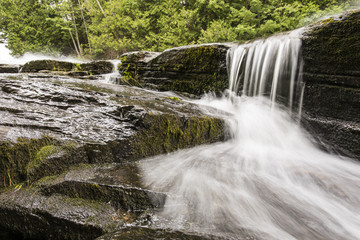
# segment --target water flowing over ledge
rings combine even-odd
[[[360,10],[336,18],[325,20],[306,28],[301,39],[301,53],[304,63],[302,75],[300,58],[294,56],[299,43],[296,34],[273,37],[240,47],[244,54],[238,71],[236,88],[221,93],[228,88],[226,58],[230,44],[213,44],[181,47],[160,53],[130,53],[125,55],[118,70],[139,81],[128,81],[124,84],[156,89],[185,92],[194,97],[209,91],[216,91],[218,98],[210,94],[197,102],[202,105],[202,111],[187,98],[171,92],[159,92],[108,83],[119,79],[111,63],[108,75],[84,76],[83,64],[71,64],[72,77],[67,76],[52,65],[57,61],[47,61],[41,72],[19,73],[17,66],[8,66],[7,72],[0,75],[0,96],[4,106],[0,110],[5,114],[0,125],[0,138],[14,137],[0,146],[0,165],[6,163],[5,171],[0,168],[1,184],[12,186],[0,193],[0,225],[33,238],[72,239],[93,239],[107,232],[116,231],[103,236],[98,240],[155,237],[190,239],[276,239],[359,239],[359,165],[351,160],[322,152],[313,143],[324,146],[322,139],[331,140],[329,147],[338,144],[360,159],[359,92],[360,28]],[[146,188],[139,179],[142,174],[134,160],[204,143],[217,142],[223,139],[224,122],[220,118],[227,120],[227,142],[202,146],[149,160],[139,164],[145,173],[143,179],[153,190]],[[311,131],[311,137],[295,122],[301,98],[304,102],[301,124],[309,123],[319,131]],[[68,133],[66,137],[85,141],[96,140],[84,145],[61,141],[61,133]],[[136,134],[129,139],[122,135],[123,131]],[[50,131],[56,139],[42,136]],[[244,84],[246,68],[248,73],[248,84]],[[25,138],[15,144],[17,136]],[[168,202],[163,207],[165,194]],[[41,139],[27,139],[37,136]],[[301,77],[306,84],[301,85]],[[54,175],[64,171],[61,176]]]
[[[291,111],[294,107],[300,111],[301,107],[303,89],[302,76],[303,63],[300,55],[301,47],[301,35],[303,30],[299,29],[290,33],[271,37],[264,40],[260,40],[244,45],[240,45],[229,51],[228,58],[228,65],[230,70],[229,79],[229,89],[234,92],[249,96],[257,96],[262,95],[269,96],[273,105],[277,101],[287,105]]]
[[[228,94],[220,99],[210,94],[197,102],[204,106],[204,110],[227,119],[228,132],[231,137],[227,142],[199,147],[145,160],[139,164],[144,173],[144,182],[153,190],[168,193],[164,210],[158,214],[156,224],[160,227],[164,227],[212,234],[229,239],[356,239],[360,237],[360,165],[351,160],[323,152],[312,143],[311,138],[291,117],[288,110],[278,105],[277,101],[291,109],[295,104],[301,104],[302,95],[300,42],[296,32],[290,34],[257,41],[251,44],[239,46],[232,55],[232,59]],[[231,93],[242,93],[241,97]]]

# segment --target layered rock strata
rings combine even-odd
[[[108,232],[119,230],[127,223],[140,225],[152,218],[146,213],[162,205],[165,195],[152,192],[141,186],[140,176],[132,162],[144,158],[202,144],[224,140],[224,125],[223,120],[203,114],[197,105],[183,100],[181,96],[145,91],[137,88],[107,84],[100,81],[88,81],[56,75],[49,75],[42,73],[4,75],[0,76],[0,188],[0,225],[31,238],[64,239],[92,239]]]
[[[354,158],[360,159],[360,40],[360,10],[345,13],[339,16],[330,18],[316,23],[306,28],[304,34],[302,51],[304,62],[304,71],[303,78],[305,85],[303,104],[307,128],[322,142],[326,145],[331,146],[330,150],[336,151]]]

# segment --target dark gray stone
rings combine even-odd
[[[169,49],[161,53],[141,52],[128,53],[121,56],[122,63],[119,67],[120,74],[124,77],[124,82],[133,85],[165,91],[169,90],[199,95],[212,91],[219,94],[226,89],[228,85],[227,68],[226,64],[227,52],[231,46],[226,44],[205,44],[203,45],[195,45]]]
[[[360,10],[353,10],[336,17],[329,18],[318,22],[306,28],[304,33],[303,40],[302,54],[304,61],[304,72],[303,79],[305,83],[304,102],[303,106],[304,110],[304,117],[305,125],[319,140],[328,146],[332,146],[332,150],[356,158],[360,160],[360,76]]]

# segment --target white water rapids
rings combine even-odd
[[[275,100],[279,95],[272,95],[285,84],[289,90],[286,105],[291,107],[295,101],[300,104],[301,100],[301,70],[299,54],[300,45],[297,39],[290,35],[275,37],[249,45],[240,46],[232,59],[233,64],[230,83],[231,88],[226,97],[218,98],[208,95],[199,101],[206,111],[226,119],[230,140],[222,143],[201,146],[166,155],[155,157],[141,162],[140,166],[144,173],[144,181],[152,190],[166,192],[168,196],[164,207],[158,215],[154,224],[159,226],[216,235],[229,239],[245,239],[247,235],[259,239],[299,239],[303,240],[360,239],[360,165],[354,161],[338,156],[331,155],[318,149],[311,140],[311,136],[302,129],[294,120],[289,110],[276,104]],[[234,96],[237,90],[236,86],[242,86],[242,96]],[[284,83],[286,77],[290,83]],[[254,90],[256,85],[261,90]]]

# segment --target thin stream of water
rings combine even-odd
[[[252,45],[240,46],[234,53],[232,58],[233,62],[230,83],[231,88],[222,99],[208,95],[199,101],[206,112],[226,119],[227,129],[230,139],[226,142],[202,146],[148,159],[139,164],[144,174],[143,181],[153,190],[164,192],[168,194],[164,209],[156,215],[155,226],[164,227],[217,235],[230,239],[245,239],[248,235],[258,239],[325,239],[360,239],[360,165],[355,161],[326,153],[318,149],[311,140],[311,136],[299,126],[288,109],[277,104],[278,92],[275,98],[272,94],[284,84],[288,90],[285,94],[287,101],[279,101],[289,107],[293,107],[288,98],[292,96],[292,102],[302,103],[303,87],[300,82],[301,62],[298,56],[294,56],[301,46],[292,42],[298,40],[291,35],[275,37]],[[243,96],[236,96],[237,86],[242,86]],[[255,67],[255,58],[262,63]],[[272,70],[262,68],[272,66]],[[269,87],[264,94],[265,85]],[[293,60],[286,59],[290,56]]]

